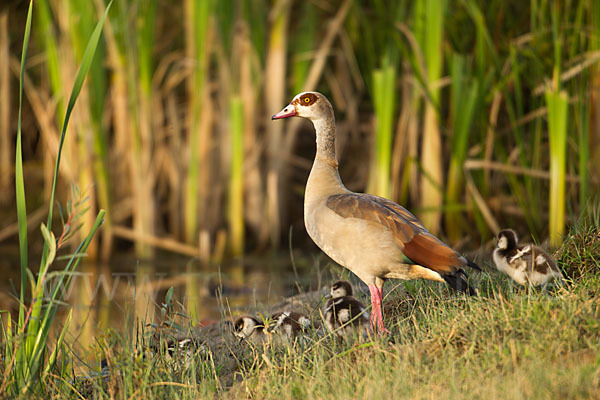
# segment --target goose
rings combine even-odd
[[[368,324],[369,320],[369,314],[364,306],[360,301],[353,297],[353,289],[349,281],[341,280],[332,284],[329,296],[324,308],[325,323],[329,331],[341,337],[343,336],[354,328],[359,328]]]
[[[213,347],[227,338],[233,327],[230,321],[221,321],[219,322],[211,322],[194,327],[188,330],[181,330],[173,327],[163,326],[156,329],[149,342],[149,348],[150,352],[155,354],[163,352],[169,358],[174,358],[185,359],[187,363],[198,350],[204,351]]]
[[[353,192],[346,188],[340,178],[335,150],[335,120],[333,108],[325,96],[317,92],[304,92],[295,96],[292,101],[279,112],[272,116],[273,120],[299,116],[311,120],[316,132],[316,153],[306,186],[304,202],[304,221],[308,234],[318,247],[334,261],[348,269],[366,283],[371,295],[371,328],[379,334],[390,333],[384,326],[382,311],[383,289],[385,280],[392,278],[409,280],[418,278],[448,283],[452,288],[472,294],[476,293],[465,281],[464,266],[480,269],[476,264],[468,260],[430,233],[414,215],[399,205],[387,199],[373,195]]]
[[[259,344],[268,342],[269,338],[268,334],[265,330],[265,325],[254,317],[248,316],[242,316],[235,321],[233,325],[233,329],[234,335],[241,339],[250,341],[254,343]]]
[[[274,313],[269,319],[270,322],[268,326],[267,331],[272,334],[280,334],[285,339],[291,341],[303,333],[309,332],[308,331],[312,325],[311,320],[305,315],[298,312],[286,311]]]
[[[277,343],[281,343],[285,341],[292,341],[301,334],[307,332],[312,325],[311,320],[305,315],[299,312],[287,311],[282,311],[273,314],[264,322],[260,322],[257,318],[249,316],[244,316],[237,319],[233,326],[234,334],[240,338],[251,341],[255,343],[264,343],[268,342]]]
[[[516,282],[521,285],[530,285],[535,287],[547,284],[551,279],[556,278],[559,282],[563,283],[563,276],[554,259],[539,247],[531,244],[523,245],[518,245],[518,237],[515,231],[511,229],[506,229],[499,232],[497,236],[498,241],[497,246],[493,253],[493,260],[498,270],[507,274]]]

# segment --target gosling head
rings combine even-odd
[[[351,283],[347,281],[343,280],[339,280],[332,284],[330,291],[329,297],[334,298],[339,298],[347,296],[353,296],[353,289]]]
[[[316,92],[302,92],[294,97],[290,103],[279,112],[272,116],[272,120],[292,117],[294,116],[306,118],[313,121],[332,116],[333,112],[332,106],[326,97],[320,93]]]
[[[510,229],[506,229],[499,232],[497,236],[498,241],[497,244],[497,248],[504,250],[510,250],[516,248],[518,240],[517,234],[514,230]]]
[[[264,326],[259,321],[252,317],[248,316],[239,317],[235,322],[233,327],[233,331],[235,335],[241,338],[247,338],[251,336],[257,329],[262,329]]]

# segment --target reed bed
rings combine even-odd
[[[302,189],[313,156],[311,127],[299,121],[272,124],[268,119],[302,89],[320,90],[332,100],[338,118],[341,174],[352,189],[389,196],[423,217],[426,226],[456,244],[465,238],[475,246],[492,238],[499,221],[541,241],[548,237],[557,245],[568,223],[579,215],[599,190],[599,170],[594,161],[600,153],[599,69],[599,13],[592,1],[547,2],[419,1],[345,1],[335,8],[331,2],[244,0],[229,2],[211,1],[115,0],[70,125],[74,133],[67,139],[59,172],[65,183],[57,194],[64,198],[71,183],[89,191],[91,210],[84,225],[89,231],[96,209],[106,209],[106,225],[90,255],[108,258],[114,250],[113,234],[122,242],[133,242],[138,258],[152,258],[164,239],[170,248],[195,248],[205,260],[226,242],[231,256],[279,245],[292,225],[301,225]],[[25,102],[40,133],[26,132],[30,146],[25,146],[24,166],[48,171],[56,158],[68,92],[93,25],[106,7],[106,1],[37,0],[32,33],[31,62],[25,72]],[[5,100],[0,108],[0,167],[5,172],[12,156],[5,153],[15,112],[16,76],[7,78],[7,62],[0,69],[0,92]],[[6,32],[20,32],[23,9],[8,5],[0,7],[0,53],[14,59],[17,40]],[[52,176],[47,171],[35,197],[37,206],[52,187]],[[4,172],[0,176],[2,192],[8,190]],[[2,228],[15,222],[11,213]]]

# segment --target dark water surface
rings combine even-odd
[[[121,255],[113,258],[109,264],[82,262],[68,287],[63,288],[64,300],[69,306],[63,306],[59,314],[59,322],[61,326],[69,309],[74,310],[67,341],[83,355],[94,342],[111,328],[121,333],[125,328],[125,322],[135,311],[135,316],[146,323],[161,322],[160,308],[170,287],[174,287],[173,309],[190,317],[191,324],[208,324],[224,318],[231,319],[281,301],[285,297],[298,293],[298,285],[304,289],[315,289],[327,283],[336,267],[332,267],[328,259],[321,255],[305,255],[295,251],[293,261],[289,253],[264,256],[248,256],[240,260],[231,260],[218,265],[201,266],[199,262],[185,257],[164,255],[150,262],[140,262],[130,255]],[[9,249],[3,249],[0,271],[5,277],[0,285],[0,310],[9,310],[15,317],[17,310],[14,288],[19,286],[20,277],[18,255]],[[40,258],[32,257],[31,264]]]

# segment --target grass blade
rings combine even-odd
[[[22,49],[19,89],[19,102],[17,126],[17,134],[15,164],[15,187],[18,223],[18,229],[20,256],[21,284],[20,287],[20,302],[18,326],[22,326],[24,322],[24,308],[21,306],[24,304],[25,286],[27,280],[26,273],[28,266],[27,216],[26,213],[26,201],[24,185],[23,165],[22,158],[22,114],[23,92],[23,84],[27,54],[30,37],[33,6],[33,1],[30,1],[27,17]]]

